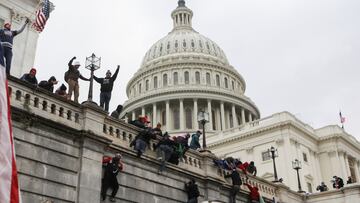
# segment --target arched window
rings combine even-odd
[[[174,85],[178,85],[178,74],[179,73],[175,72],[173,74],[173,81]]]
[[[224,78],[225,88],[228,88],[228,79],[226,77]]]
[[[230,114],[229,119],[230,124],[230,128],[233,128],[234,124],[233,120],[233,116],[234,115]]]
[[[154,89],[158,88],[158,80],[156,75],[154,78],[154,82],[153,80],[154,84],[152,85],[154,85]]]
[[[200,72],[196,72],[195,75],[196,84],[200,84]]]
[[[220,76],[218,75],[216,75],[216,86],[220,87]]]
[[[174,125],[174,129],[176,130],[180,129],[180,118],[179,111],[178,109],[174,109],[173,114],[174,118],[173,119]]]
[[[146,80],[145,84],[145,88],[147,92],[149,89],[149,80]]]
[[[185,82],[185,84],[189,84],[189,73],[187,70],[184,74]]]
[[[168,84],[168,79],[167,74],[164,74],[163,77],[163,85],[165,88]]]
[[[232,83],[232,90],[235,90],[235,85],[233,80]]]
[[[192,129],[192,113],[191,109],[187,108],[185,111],[186,121],[186,129]]]
[[[163,125],[166,125],[166,111],[162,111],[161,116],[161,121]]]
[[[206,83],[207,85],[211,85],[211,78],[210,73],[206,73]]]
[[[139,94],[140,94],[142,90],[142,87],[141,82],[138,86],[139,90]]]

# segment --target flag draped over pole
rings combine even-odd
[[[8,90],[8,86],[6,72],[4,65],[3,54],[3,50],[0,45],[0,203],[17,203],[21,202],[18,181],[16,164],[15,160],[14,141],[13,143],[12,130],[10,108],[10,103]]]
[[[50,16],[50,11],[51,13],[52,8],[51,4],[49,0],[42,0],[44,1],[40,4],[40,8],[36,11],[36,18],[33,24],[33,26],[38,32],[42,32],[44,30],[46,23]]]
[[[339,113],[340,121],[342,125],[342,128],[344,128],[344,124],[346,120],[346,118],[342,116],[341,110]]]

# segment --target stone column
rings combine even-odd
[[[180,124],[180,130],[184,130],[185,129],[184,124],[185,119],[184,118],[184,112],[183,99],[180,99],[179,109],[180,113],[179,111],[180,117],[180,122],[179,120]]]
[[[170,130],[170,104],[168,99],[166,102],[166,130]]]
[[[241,108],[241,116],[242,122],[241,123],[242,125],[245,124],[246,120],[245,119],[245,109],[243,108]]]
[[[133,110],[132,113],[132,120],[135,120],[136,119],[135,115],[136,117],[135,112],[135,110]]]
[[[198,126],[197,116],[198,112],[198,108],[197,99],[194,99],[194,105],[193,120],[194,125],[193,129],[198,130],[199,127]]]
[[[339,162],[340,160],[339,164],[341,168],[341,174],[339,174],[339,176],[341,175],[345,181],[346,178],[347,179],[348,176],[346,166],[345,157],[344,159],[345,155],[344,152],[338,152]]]
[[[355,181],[359,183],[360,181],[360,161],[359,160],[355,160],[355,164],[354,162],[355,166],[355,172],[356,178],[357,180]]]
[[[252,116],[251,112],[249,112],[248,117],[249,122],[252,122]]]
[[[238,125],[238,123],[236,113],[235,104],[233,104],[232,107],[232,111],[233,123],[233,127],[237,127]]]
[[[152,111],[153,115],[152,113],[153,119],[153,127],[156,127],[157,123],[157,107],[156,103],[153,103],[153,113]]]
[[[221,101],[220,106],[221,121],[221,129],[224,130],[225,130],[225,115],[224,106],[224,102]]]
[[[351,175],[349,161],[348,162],[348,157],[347,153],[344,153],[344,157],[346,170],[347,176],[346,178]]]
[[[212,111],[211,100],[207,100],[208,104],[207,103],[208,108],[209,118],[208,128],[209,130],[213,130],[213,126],[212,115]]]
[[[144,116],[145,116],[145,107],[142,107],[141,111],[141,115]]]

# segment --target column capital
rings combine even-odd
[[[207,99],[208,104],[209,102],[213,102],[212,101],[211,99]]]
[[[198,101],[198,98],[194,98],[193,101],[196,102]]]

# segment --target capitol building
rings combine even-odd
[[[260,113],[254,102],[249,98],[245,96],[246,84],[244,79],[229,62],[223,50],[213,41],[197,32],[192,26],[193,11],[185,6],[185,1],[179,1],[178,6],[172,13],[173,29],[169,34],[154,44],[145,55],[141,67],[127,84],[127,93],[129,100],[125,102],[123,113],[128,112],[133,120],[140,115],[147,115],[154,126],[159,122],[163,125],[163,129],[171,134],[178,133],[193,132],[200,128],[197,120],[198,111],[205,111],[209,113],[209,122],[206,126],[208,131],[212,134],[226,130],[255,120],[260,118]]]
[[[192,24],[194,13],[186,5],[184,0],[179,0],[177,6],[171,14],[173,29],[164,37],[151,46],[143,58],[140,69],[136,72],[127,84],[126,93],[128,97],[121,116],[133,121],[140,115],[147,115],[154,127],[158,123],[162,123],[162,130],[174,136],[197,131],[203,127],[198,121],[198,112],[207,112],[209,116],[208,121],[205,125],[207,149],[220,158],[231,157],[238,158],[242,161],[254,161],[257,168],[257,177],[249,177],[255,183],[261,185],[261,191],[270,201],[274,196],[282,202],[317,203],[358,202],[360,183],[360,142],[337,125],[330,125],[319,128],[313,128],[285,110],[263,118],[254,101],[245,95],[246,87],[245,79],[230,63],[223,50],[215,42],[196,31]],[[213,156],[189,149],[187,160],[178,166],[169,164],[172,171],[165,180],[156,173],[157,162],[154,152],[149,149],[143,161],[138,161],[129,144],[139,130],[121,120],[112,118],[102,109],[84,104],[80,105],[35,88],[14,77],[9,79],[12,92],[13,125],[19,166],[20,182],[24,196],[32,200],[37,198],[50,197],[61,202],[96,202],[100,193],[98,186],[101,180],[101,166],[102,156],[121,151],[127,164],[120,183],[123,190],[119,197],[132,200],[128,202],[145,202],[139,199],[167,202],[181,202],[183,195],[183,179],[194,176],[201,184],[203,200],[210,197],[226,199],[224,193],[231,186],[226,184],[212,163]],[[27,72],[27,68],[34,64],[38,33],[29,25],[14,43],[14,55],[12,75],[18,77]],[[15,0],[0,3],[0,27],[5,22],[10,22],[18,28],[40,1],[36,0]],[[345,181],[351,176],[354,183],[341,190],[333,190],[331,180],[335,174]],[[316,188],[323,180],[332,191],[316,193]],[[302,163],[298,182],[296,171],[291,164],[296,159]],[[269,150],[272,146],[276,151],[275,164],[269,155]],[[283,178],[283,183],[272,183],[275,179],[274,165],[276,165],[278,179]],[[309,196],[298,192],[300,183],[304,192],[314,194]],[[47,167],[54,169],[55,173],[47,173]],[[162,192],[161,190],[168,190],[168,195]]]
[[[199,33],[192,27],[193,11],[185,6],[185,1],[179,0],[177,8],[170,14],[173,21],[173,29],[169,34],[158,41],[146,52],[140,68],[129,81],[127,87],[128,100],[124,104],[123,116],[128,115],[133,121],[140,115],[147,115],[154,126],[160,121],[163,129],[172,135],[188,133],[192,133],[202,127],[197,118],[198,112],[204,111],[209,113],[209,122],[205,125],[208,148],[217,155],[221,157],[231,156],[244,161],[255,161],[258,168],[258,176],[270,181],[274,180],[273,164],[268,151],[273,146],[277,151],[278,157],[276,158],[278,178],[282,178],[284,184],[296,191],[298,187],[296,172],[292,167],[292,161],[298,158],[302,163],[302,168],[300,172],[300,180],[303,190],[311,193],[316,192],[316,186],[323,181],[331,188],[332,184],[330,181],[335,174],[345,180],[351,176],[354,182],[360,182],[360,143],[352,136],[336,125],[325,126],[319,129],[315,129],[299,120],[292,114],[286,111],[274,114],[265,118],[261,118],[260,111],[252,100],[245,95],[246,83],[243,77],[229,62],[223,50],[215,42]]]

